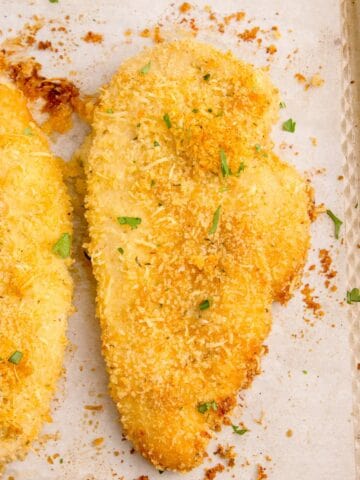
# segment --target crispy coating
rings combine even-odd
[[[58,161],[50,153],[46,139],[31,117],[22,94],[10,85],[0,84],[0,293],[0,469],[9,461],[23,457],[38,434],[44,422],[50,420],[49,407],[62,367],[67,319],[71,309],[72,283],[67,267],[71,263],[70,259],[64,260],[51,251],[63,233],[71,233],[71,208]],[[8,360],[16,350],[23,355],[19,364],[12,363]]]
[[[97,307],[102,329],[103,350],[110,378],[110,392],[118,407],[125,432],[136,448],[158,468],[185,471],[201,463],[212,431],[236,403],[236,392],[248,385],[257,371],[263,342],[271,327],[270,306],[273,298],[282,298],[301,271],[309,241],[309,187],[293,168],[280,161],[271,151],[270,130],[277,117],[279,95],[265,73],[239,61],[229,53],[222,53],[209,46],[186,40],[159,46],[125,62],[102,93],[94,115],[93,131],[80,154],[84,160],[88,181],[87,212],[90,234],[89,250],[98,284]],[[291,238],[294,231],[299,235],[296,241]]]

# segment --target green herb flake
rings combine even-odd
[[[335,229],[335,238],[338,239],[339,239],[340,228],[343,223],[330,209],[326,210],[327,215],[331,218],[334,223]]]
[[[120,225],[129,225],[133,231],[134,228],[135,229],[141,224],[142,220],[142,219],[138,217],[134,217],[120,216],[122,217],[118,217],[117,219]]]
[[[33,134],[32,129],[30,127],[26,127],[23,132],[24,135],[28,136],[32,136]]]
[[[259,152],[261,149],[262,148],[261,145],[257,144],[254,146],[254,147],[257,152]]]
[[[231,175],[231,171],[229,167],[227,162],[227,158],[225,153],[223,149],[220,150],[221,169],[223,177],[226,177]]]
[[[287,108],[286,107],[286,103],[282,101],[279,103],[280,110],[281,109]]]
[[[209,231],[209,234],[215,234],[216,231],[219,223],[220,216],[221,210],[221,206],[218,206],[218,207],[214,213],[213,218],[212,225]]]
[[[244,428],[240,428],[240,427],[236,425],[232,425],[232,428],[234,432],[235,433],[239,435],[243,435],[249,431],[249,430]]]
[[[153,147],[157,147],[160,146],[159,142],[155,141],[154,141],[153,145],[155,146]]]
[[[191,111],[194,113],[198,113],[199,111],[199,110],[195,108]]]
[[[122,256],[124,253],[124,249],[121,247],[120,246],[117,250]]]
[[[199,404],[198,404],[197,408],[198,412],[203,414],[212,409],[213,411],[217,411],[218,407],[216,402],[214,401],[210,401],[212,402],[207,402]]]
[[[210,73],[208,73],[204,75],[203,78],[205,81],[209,81],[210,79]]]
[[[60,458],[59,463],[62,464],[63,464],[63,458]]]
[[[71,235],[68,233],[64,233],[54,245],[52,249],[53,253],[57,254],[58,255],[62,258],[64,259],[70,256],[71,246]]]
[[[21,362],[23,355],[23,353],[19,351],[16,351],[12,353],[12,354],[8,359],[9,362],[14,364],[17,365]]]
[[[283,123],[282,128],[285,131],[292,133],[294,133],[296,128],[296,123],[293,119],[289,118],[288,120]]]
[[[152,179],[150,183],[150,186],[151,188],[155,186],[156,183],[154,179]]]
[[[139,72],[144,75],[148,73],[150,71],[151,65],[151,61],[148,62],[148,63],[141,68]]]
[[[208,309],[212,304],[212,300],[210,299],[206,299],[202,301],[199,305],[199,309],[202,311]]]
[[[108,114],[113,114],[114,113],[113,109],[109,108],[108,110],[107,108],[105,112]]]
[[[58,3],[59,0],[49,0],[50,3]]]
[[[245,163],[243,162],[241,162],[238,168],[236,175],[237,177],[241,175],[239,174],[244,171],[246,167]]]
[[[165,115],[164,113],[163,119],[168,129],[170,129],[172,126],[172,124],[169,116],[167,112]]]
[[[359,288],[353,288],[351,291],[347,291],[346,299],[348,304],[352,304],[352,302],[360,302],[360,292]]]
[[[305,376],[306,374],[307,376],[308,372],[307,370],[303,370],[302,372]]]

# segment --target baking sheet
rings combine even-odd
[[[354,427],[352,416],[352,380],[354,372],[354,356],[351,364],[346,303],[344,299],[348,283],[345,243],[334,239],[332,221],[325,215],[321,215],[312,227],[313,241],[303,281],[309,284],[325,312],[323,317],[317,318],[307,309],[299,290],[286,308],[274,304],[272,332],[267,342],[270,351],[262,360],[263,373],[256,378],[251,388],[238,396],[241,407],[234,414],[234,421],[243,421],[250,432],[240,437],[225,427],[208,448],[210,456],[201,467],[181,477],[188,480],[203,479],[204,469],[226,461],[213,454],[218,444],[235,445],[237,456],[235,467],[217,475],[219,479],[253,480],[257,478],[258,465],[263,466],[270,480],[355,480]],[[230,48],[241,58],[260,66],[269,64],[271,75],[287,106],[281,113],[281,120],[274,129],[273,136],[279,155],[310,176],[315,188],[317,203],[323,203],[343,220],[351,200],[351,191],[343,195],[344,180],[340,179],[344,167],[342,112],[344,105],[341,80],[345,56],[342,35],[342,14],[337,0],[297,1],[275,0],[211,1],[211,9],[223,15],[241,10],[247,13],[243,21],[222,34],[214,24],[211,29],[204,8],[207,3],[197,0],[190,14],[200,27],[198,38],[224,49]],[[85,480],[134,479],[142,475],[157,480],[159,473],[137,454],[131,452],[131,445],[122,438],[116,410],[107,394],[107,380],[100,352],[99,329],[94,313],[94,282],[79,245],[74,275],[76,282],[75,304],[77,311],[70,320],[68,337],[70,342],[65,361],[66,373],[61,381],[53,407],[53,422],[45,426],[41,444],[36,444],[25,461],[12,464],[3,476],[23,480]],[[76,2],[69,0],[50,1],[1,0],[0,28],[4,37],[12,35],[35,15],[47,18],[47,25],[37,34],[38,38],[62,41],[61,54],[35,50],[34,54],[44,66],[45,75],[70,76],[84,93],[92,93],[115,72],[121,61],[151,42],[137,33],[161,20],[164,35],[172,37],[179,27],[177,2],[141,0]],[[54,151],[67,160],[81,141],[88,127],[78,122],[73,131],[54,140]],[[319,271],[319,249],[328,249],[337,275],[331,284],[339,287],[335,293],[324,286],[325,278]],[[264,44],[259,49],[256,42],[240,42],[236,33],[255,26],[270,32],[261,34]],[[304,84],[293,77],[298,72],[308,79],[317,73],[326,81],[321,87],[304,88]],[[89,44],[80,40],[90,30],[104,35],[103,43]],[[281,123],[290,117],[297,121],[296,133],[291,134],[281,130]],[[85,227],[78,207],[76,222],[79,240]],[[271,44],[277,45],[277,53],[270,56],[264,47]],[[67,35],[48,31],[66,24]],[[174,473],[163,473],[162,480],[181,476]],[[271,26],[278,26],[281,36],[275,39]],[[101,411],[83,408],[89,406],[103,406]],[[103,438],[101,445],[93,446],[93,440]],[[353,318],[359,307],[351,306]],[[123,34],[128,28],[133,32],[129,37]],[[317,269],[308,271],[312,264]],[[177,29],[169,27],[176,22]]]

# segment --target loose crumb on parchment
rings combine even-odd
[[[258,465],[257,470],[257,476],[256,480],[264,480],[268,478],[268,476],[266,472],[266,468],[265,468],[260,465]]]
[[[220,456],[220,458],[227,460],[228,466],[231,468],[235,466],[235,460],[237,455],[235,451],[235,446],[227,445],[225,448],[224,446],[219,444],[217,447],[216,451],[214,453]]]
[[[330,280],[330,279],[334,278],[337,274],[336,270],[331,269],[332,263],[332,258],[331,258],[329,250],[325,249],[320,249],[319,252],[319,257],[321,265],[321,273],[326,276],[326,278]]]
[[[184,2],[179,8],[180,13],[184,13],[188,12],[192,8],[191,4],[187,3],[189,2]]]
[[[312,76],[308,79],[302,74],[300,73],[295,73],[294,77],[299,83],[303,83],[304,85],[305,90],[307,90],[311,87],[321,87],[325,82],[325,80],[317,73]]]
[[[217,474],[222,472],[225,468],[224,465],[219,463],[213,467],[206,469],[205,470],[204,480],[213,480],[216,478]]]
[[[88,31],[82,38],[83,41],[87,43],[102,43],[103,39],[103,35],[101,34],[90,31]]]
[[[310,286],[307,282],[300,291],[302,293],[303,297],[303,301],[304,303],[306,308],[312,312],[315,317],[319,318],[324,316],[324,312],[320,303],[318,303],[315,299],[319,298],[318,297],[314,295],[313,294],[313,293],[315,289],[310,287]]]
[[[99,438],[95,438],[92,442],[92,444],[94,447],[98,447],[101,446],[104,442],[104,438],[102,437],[97,437]]]
[[[251,29],[247,29],[242,32],[243,33],[238,34],[239,38],[240,38],[246,42],[251,42],[255,40],[260,29],[259,27],[254,27]]]

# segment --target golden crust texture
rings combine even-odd
[[[93,131],[82,152],[88,180],[87,215],[90,232],[89,250],[98,284],[97,306],[102,328],[103,351],[110,377],[110,392],[119,410],[125,432],[136,448],[158,468],[185,471],[202,462],[211,433],[234,406],[237,391],[247,386],[257,371],[262,345],[271,327],[270,306],[273,299],[286,299],[302,268],[309,242],[309,186],[294,169],[277,158],[271,151],[270,130],[277,117],[279,98],[266,73],[239,61],[231,53],[222,53],[209,46],[190,41],[180,41],[159,46],[125,62],[102,93],[94,114]]]
[[[67,267],[71,260],[64,260],[52,252],[52,247],[64,233],[71,233],[71,208],[58,162],[50,153],[46,139],[30,116],[23,95],[10,85],[2,84],[0,88],[0,334],[0,469],[6,463],[25,454],[31,443],[37,436],[44,422],[49,420],[49,407],[62,366],[67,318],[71,310],[72,282]],[[20,362],[9,361],[14,352],[20,352],[22,357]]]

